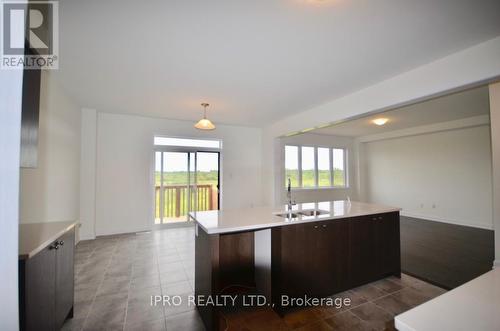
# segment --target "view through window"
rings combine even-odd
[[[215,148],[206,148],[220,145],[220,141],[208,140],[191,140],[182,138],[164,138],[160,141],[155,136],[155,143],[159,142],[163,144],[155,144],[155,176],[154,180],[155,200],[155,224],[164,224],[188,221],[188,212],[195,211],[215,210],[219,208],[219,166],[220,152]],[[175,146],[165,145],[166,142],[177,144]]]
[[[347,187],[346,172],[346,165],[347,161],[345,148],[335,148],[308,146],[285,145],[285,186],[289,177],[293,188],[336,187]]]

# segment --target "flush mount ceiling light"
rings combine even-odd
[[[206,117],[206,108],[210,105],[207,103],[203,103],[200,105],[204,107],[204,115],[202,119],[197,122],[194,126],[196,128],[202,130],[213,130],[215,129],[215,125],[208,119]]]
[[[378,119],[374,119],[372,122],[377,125],[381,126],[387,123],[388,121],[388,119],[386,118],[376,118]]]

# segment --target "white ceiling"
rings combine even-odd
[[[387,132],[414,127],[443,122],[456,120],[476,116],[489,114],[489,94],[487,86],[481,87],[445,96],[400,108],[379,114],[373,115],[312,131],[311,133],[342,136],[356,137]],[[382,126],[375,125],[372,121],[377,118],[387,118],[388,122]]]
[[[70,95],[82,106],[109,112],[128,113],[177,119],[196,120],[201,116],[201,102],[206,101],[214,105],[209,108],[209,117],[217,123],[264,126],[281,118],[304,110],[500,35],[500,0],[276,0],[218,1],[196,0],[189,1],[63,0],[60,4],[60,69],[57,74]]]

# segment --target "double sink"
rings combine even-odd
[[[328,212],[322,210],[316,209],[312,209],[310,210],[296,211],[286,212],[282,212],[274,214],[276,216],[286,218],[296,218],[300,216],[312,217],[317,216],[324,214],[327,214]]]

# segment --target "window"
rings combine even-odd
[[[328,187],[332,186],[332,181],[330,155],[330,148],[317,148],[318,158],[318,187]]]
[[[313,147],[307,147],[301,146],[301,152],[302,156],[301,159],[302,187],[316,187],[315,174],[315,169],[316,167],[314,154],[316,149]]]
[[[345,170],[344,149],[338,149],[334,148],[333,151],[333,176],[334,186],[346,186],[345,183]]]
[[[340,187],[347,187],[347,179],[346,166],[347,162],[346,153],[346,149],[342,148],[314,147],[312,146],[301,146],[285,145],[285,187],[290,177],[293,188],[317,188]]]
[[[297,146],[285,146],[285,168],[286,178],[287,182],[290,177],[292,187],[299,187],[299,168],[298,155],[299,155]]]

